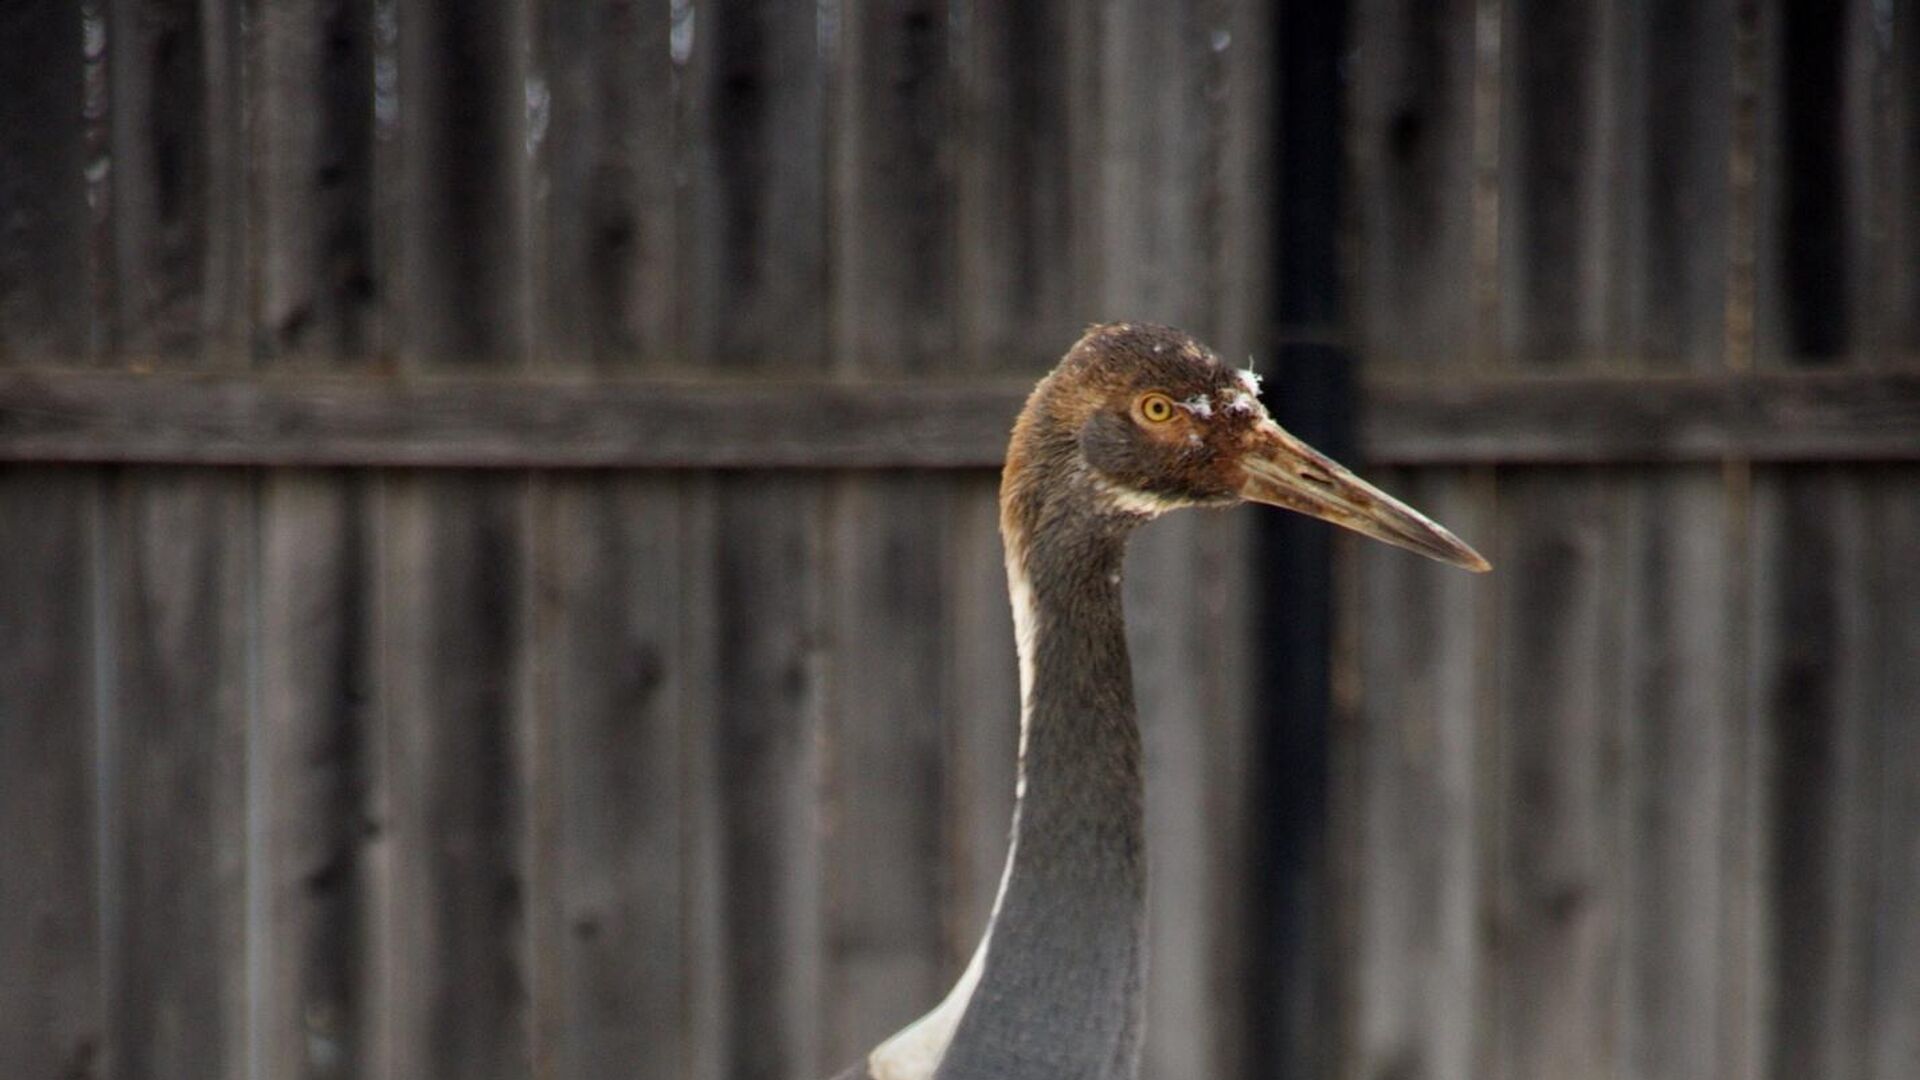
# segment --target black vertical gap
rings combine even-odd
[[[1331,687],[1333,632],[1332,527],[1288,513],[1260,514],[1256,547],[1263,572],[1258,599],[1258,780],[1255,784],[1254,963],[1250,1060],[1255,1075],[1283,1079],[1333,1076],[1340,1026],[1334,990],[1329,846]],[[1273,247],[1275,253],[1274,348],[1264,396],[1278,423],[1340,460],[1352,456],[1352,359],[1332,331],[1344,322],[1337,250],[1344,178],[1342,59],[1347,31],[1346,0],[1284,0],[1275,9],[1278,72],[1272,134],[1276,183]]]

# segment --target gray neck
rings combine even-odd
[[[1017,606],[1026,600],[1032,627],[1021,635],[1023,677],[1022,751],[1011,859],[981,978],[937,1073],[939,1080],[1132,1080],[1138,1070],[1145,950],[1145,864],[1141,749],[1120,600],[1120,569],[1128,524],[1090,519],[1052,521],[1034,533],[1024,554],[1010,541],[1009,571]]]

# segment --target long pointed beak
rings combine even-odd
[[[1472,572],[1488,572],[1492,564],[1445,528],[1363,480],[1268,420],[1261,423],[1240,462],[1245,476],[1238,493],[1247,500],[1300,512],[1344,527],[1370,537]]]

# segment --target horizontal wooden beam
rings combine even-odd
[[[1759,462],[1920,460],[1920,369],[1856,370],[1743,375],[1503,377],[1451,382],[1372,382],[1366,385],[1360,441],[1368,460],[1380,464],[1419,465],[1492,463],[1541,464],[1706,462],[1733,459]]]
[[[17,371],[0,373],[0,460],[293,466],[364,465],[440,467],[629,468],[730,468],[987,467],[999,463],[1026,387],[1006,384],[939,385],[740,382],[601,382],[522,379],[398,379],[379,377],[199,376]]]
[[[986,468],[998,465],[1027,384],[1004,382],[962,384],[570,381],[524,378],[481,379],[143,374],[121,372],[0,370],[0,461],[327,466],[606,468]],[[1491,378],[1452,383],[1367,382],[1359,436],[1363,461],[1395,465],[1761,461],[1920,460],[1920,370],[1734,376]]]

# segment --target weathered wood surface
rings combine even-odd
[[[34,3],[0,13],[0,325],[0,816],[0,1062],[24,1076],[640,1075],[798,1079],[834,1068],[928,1004],[967,959],[999,877],[1012,784],[1014,677],[990,474],[1029,382],[1089,320],[1135,316],[1187,323],[1237,359],[1282,337],[1355,344],[1362,362],[1359,458],[1401,466],[1381,479],[1491,551],[1502,572],[1474,580],[1384,549],[1345,548],[1335,756],[1285,775],[1335,780],[1334,820],[1283,916],[1312,935],[1277,976],[1246,922],[1253,803],[1316,806],[1259,791],[1249,746],[1321,748],[1262,732],[1244,677],[1262,663],[1252,598],[1289,617],[1243,514],[1156,526],[1129,573],[1150,750],[1157,886],[1149,1064],[1156,1076],[1298,1072],[1404,1079],[1614,1071],[1639,1077],[1912,1076],[1920,1070],[1914,582],[1920,25],[1911,5],[1358,3],[1351,12],[1343,154],[1312,67],[1280,56],[1331,10],[1244,4],[665,4],[119,3]],[[1345,162],[1343,232],[1315,226],[1313,186]],[[1348,324],[1319,272],[1344,235]]]
[[[547,796],[534,752],[543,718],[532,706],[532,560],[526,475],[416,474],[384,475],[377,495],[380,530],[374,557],[380,597],[376,677],[386,732],[386,924],[380,954],[387,966],[377,1067],[395,1076],[454,1075],[503,1079],[528,1075],[535,1061],[537,970],[530,928],[546,897],[538,892],[536,810]],[[522,370],[529,359],[531,310],[526,211],[528,113],[523,4],[509,1],[468,10],[455,2],[397,5],[392,36],[377,64],[398,64],[396,110],[375,116],[399,206],[397,242],[379,254],[389,307],[382,313],[382,341],[402,373]]]
[[[1432,563],[1370,544],[1349,543],[1342,548],[1336,699],[1334,819],[1349,838],[1337,883],[1351,908],[1345,982],[1346,1067],[1352,1075],[1431,1080],[1469,1080],[1486,1075],[1497,967],[1487,949],[1491,904],[1489,853],[1500,806],[1493,790],[1492,666],[1486,640],[1494,597],[1479,582]],[[1347,211],[1360,238],[1349,251],[1351,300],[1362,371],[1383,378],[1424,378],[1423,387],[1464,383],[1490,348],[1479,266],[1491,238],[1479,212],[1487,163],[1475,3],[1420,5],[1368,0],[1355,8],[1354,46],[1362,60],[1353,86],[1348,143],[1354,156]],[[1493,536],[1492,477],[1458,469],[1391,471],[1373,478],[1485,549]],[[1378,402],[1362,400],[1361,431],[1378,430],[1386,417]]]
[[[0,957],[0,1008],[9,1019],[0,1026],[0,1060],[20,1076],[88,1075],[102,1058],[100,835],[97,709],[95,607],[98,569],[94,555],[97,476],[91,474],[8,468],[0,471],[0,570],[0,863],[8,868],[0,877]]]
[[[251,678],[247,663],[247,573],[253,547],[246,478],[242,475],[180,470],[153,475],[111,477],[107,484],[103,579],[107,610],[100,637],[110,651],[102,771],[106,837],[103,923],[109,1035],[103,1051],[123,1075],[135,1077],[193,1075],[237,1080],[246,1075],[248,1057],[247,876]]]
[[[1455,383],[1382,379],[1366,383],[1361,441],[1366,459],[1383,463],[1429,465],[1505,462],[1523,464],[1665,464],[1740,459],[1765,462],[1911,460],[1920,455],[1920,370],[1893,369],[1876,372],[1600,375],[1468,379]],[[1640,367],[1649,352],[1620,362]]]
[[[985,468],[997,465],[1029,382],[1002,379],[914,384],[903,382],[584,381],[568,378],[475,379],[450,376],[373,380],[310,376],[219,376],[21,370],[0,372],[0,460],[71,463],[538,468]],[[1358,459],[1380,465],[1712,463],[1731,458],[1759,461],[1910,461],[1920,457],[1920,372],[1895,366],[1876,371],[1466,377],[1443,382],[1388,375],[1363,383]]]
[[[553,805],[550,818],[535,817],[537,856],[551,867],[533,901],[534,937],[555,969],[555,984],[534,983],[551,1030],[541,1029],[543,1066],[567,1076],[668,1078],[691,1075],[684,1002],[693,950],[683,931],[688,897],[686,847],[690,782],[684,749],[692,688],[683,615],[690,605],[688,530],[680,478],[576,475],[555,478],[537,492],[532,509],[539,562],[533,616],[542,646],[534,695],[541,722],[535,748],[537,774]]]

